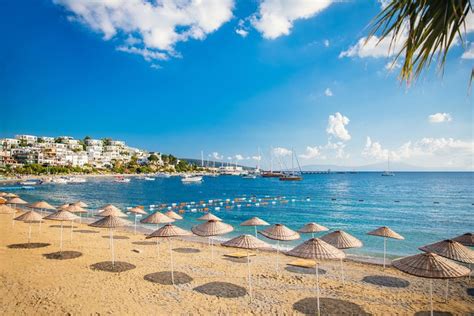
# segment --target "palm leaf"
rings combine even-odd
[[[473,8],[470,0],[394,0],[371,21],[371,28],[367,40],[379,33],[379,42],[386,38],[391,38],[389,53],[395,56],[394,62],[403,58],[403,64],[400,75],[401,79],[409,83],[415,78],[419,77],[423,70],[429,68],[433,60],[437,60],[439,69],[443,73],[446,59],[449,50],[458,37],[464,46],[465,21],[468,14],[472,14]],[[399,51],[393,51],[397,41],[403,41]],[[473,80],[474,68],[469,79]]]

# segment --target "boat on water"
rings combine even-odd
[[[80,177],[69,177],[65,178],[67,181],[67,183],[72,184],[76,184],[85,183],[87,182],[86,178]]]
[[[246,174],[248,175],[243,175],[242,178],[245,179],[255,179],[258,177],[254,174]]]
[[[394,173],[390,171],[390,160],[388,156],[387,165],[387,170],[382,173],[381,175],[384,176],[392,176],[396,175]]]
[[[42,180],[38,179],[29,179],[27,180],[18,182],[17,184],[19,185],[26,186],[31,186],[40,185],[44,182]]]
[[[129,178],[125,178],[120,176],[121,177],[116,177],[114,180],[114,182],[119,183],[129,183],[130,181],[130,179]]]
[[[181,178],[182,183],[201,183],[203,181],[203,177],[201,176],[194,176],[186,175]]]
[[[156,176],[160,178],[170,178],[171,176],[170,174],[166,173],[158,173]]]
[[[155,178],[151,177],[145,177],[144,180],[147,181],[155,181]]]
[[[292,150],[291,170],[283,173],[283,175],[278,179],[281,181],[300,181],[304,178],[300,175],[302,174],[298,159],[294,152],[293,148]],[[294,160],[296,160],[298,167],[299,171],[295,171],[294,166]]]
[[[282,174],[281,172],[265,171],[261,173],[261,177],[268,178],[279,178],[283,175]]]
[[[57,178],[52,178],[50,182],[50,183],[59,184],[66,184],[70,182],[66,179],[67,178],[61,177]]]

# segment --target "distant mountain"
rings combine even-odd
[[[307,165],[300,167],[304,171],[326,171],[329,169],[332,171],[374,171],[379,172],[387,170],[387,162],[381,162],[362,166],[351,166],[325,165]],[[438,168],[429,168],[421,167],[399,162],[390,162],[390,171],[404,171],[408,172],[421,171],[457,171],[456,169]]]
[[[213,161],[209,161],[205,160],[204,162],[204,166],[207,167],[207,166],[212,167],[219,167],[224,166],[229,164],[226,162]],[[201,159],[187,158],[178,158],[185,161],[186,161],[191,164],[193,164],[197,166],[201,166],[202,162]],[[245,170],[249,170],[254,169],[254,168],[237,164],[238,167],[242,167]],[[235,166],[235,164],[230,164],[233,166]]]

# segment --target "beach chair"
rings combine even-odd
[[[308,259],[297,259],[287,264],[290,266],[298,267],[303,268],[314,268],[316,263],[315,262],[314,260]]]

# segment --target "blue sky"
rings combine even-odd
[[[258,146],[267,160],[271,145],[277,154],[288,160],[289,149],[294,148],[302,164],[364,165],[389,159],[419,166],[464,170],[473,168],[473,105],[467,81],[473,65],[474,45],[456,45],[449,54],[444,76],[437,73],[434,66],[409,89],[397,80],[399,69],[387,70],[386,66],[391,60],[383,46],[357,47],[358,41],[367,35],[366,25],[382,9],[379,1],[287,1],[281,0],[203,1],[199,4],[180,0],[168,0],[160,3],[137,0],[108,5],[80,0],[2,1],[0,13],[3,35],[0,47],[0,100],[3,119],[0,128],[0,137],[10,137],[16,134],[57,135],[108,137],[124,140],[132,146],[174,154],[183,157],[199,157],[201,151],[223,159],[241,160],[245,164],[254,165]],[[467,39],[472,42],[474,26],[470,18]]]

